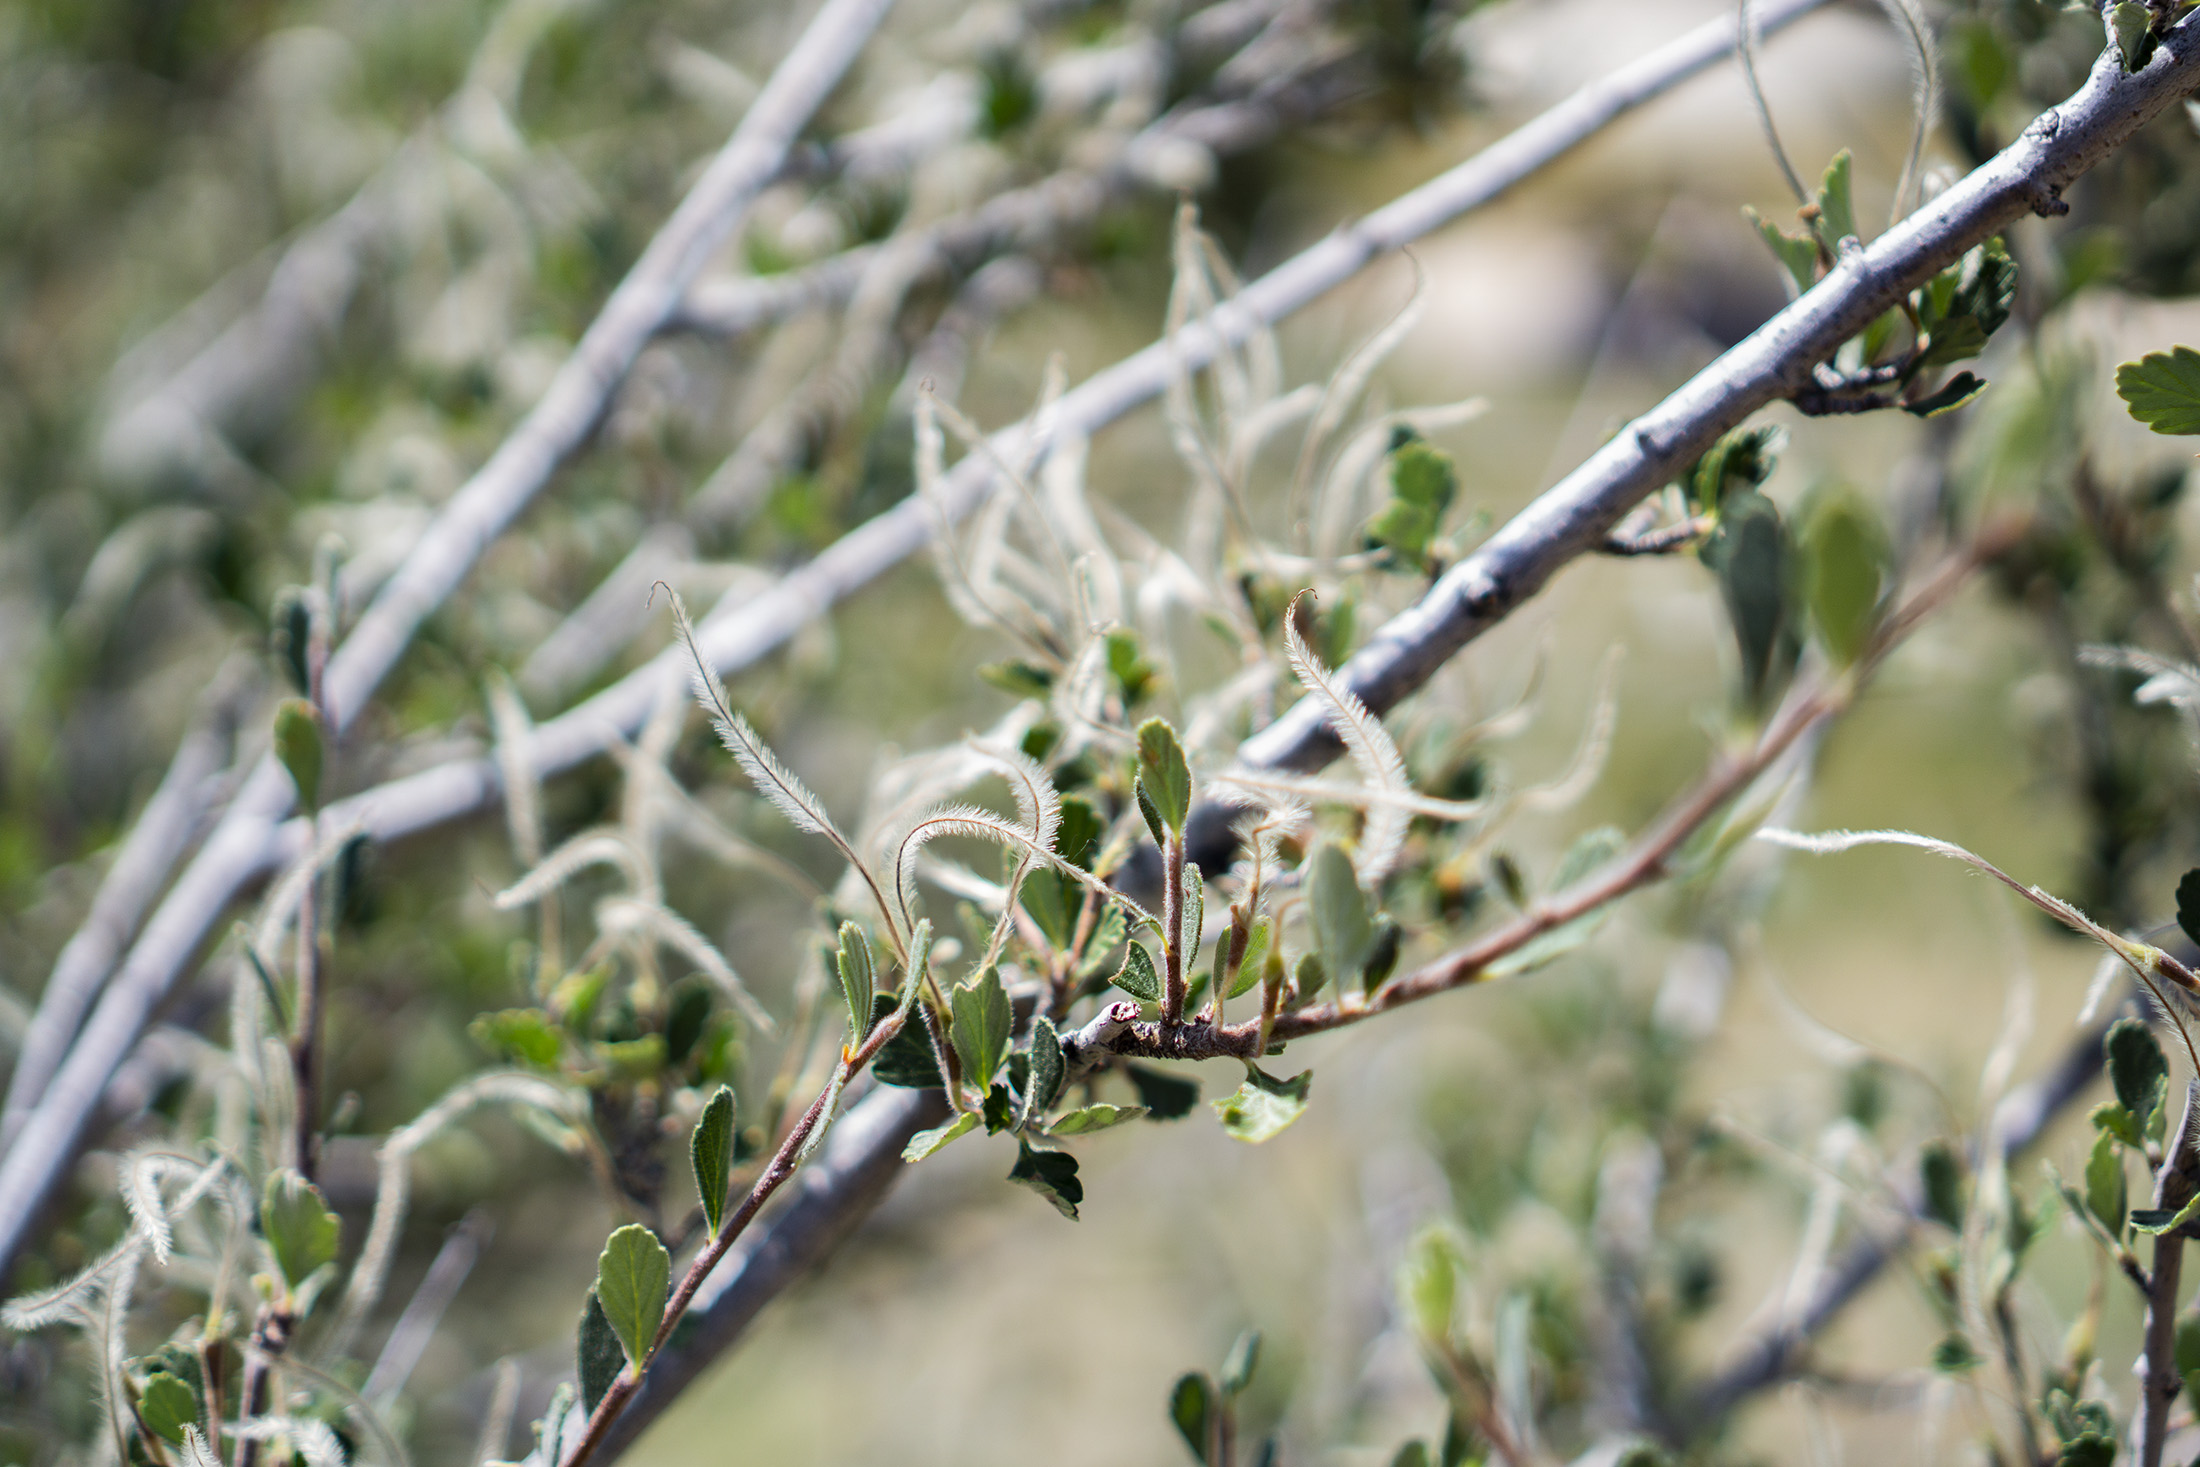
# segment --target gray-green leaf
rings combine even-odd
[[[905,1146],[902,1156],[905,1163],[915,1163],[932,1155],[953,1141],[975,1129],[979,1123],[979,1115],[973,1111],[963,1111],[939,1126],[916,1134]]]
[[[1050,1019],[1042,1015],[1035,1020],[1029,1050],[1029,1059],[1024,1111],[1021,1124],[1028,1125],[1035,1120],[1043,1118],[1058,1097],[1066,1074],[1066,1062],[1063,1047],[1057,1031]]]
[[[189,1384],[174,1374],[163,1371],[152,1374],[147,1380],[137,1405],[138,1415],[149,1430],[172,1444],[182,1444],[185,1426],[197,1426],[200,1418],[197,1396]]]
[[[324,753],[320,721],[312,704],[301,698],[288,698],[278,704],[274,724],[274,748],[278,758],[292,777],[302,805],[310,812],[319,810]]]
[[[2108,1071],[2118,1101],[2139,1125],[2143,1133],[2154,1135],[2165,1097],[2168,1075],[2166,1060],[2151,1030],[2141,1020],[2126,1017],[2117,1021],[2103,1039]]]
[[[612,1232],[599,1258],[597,1297],[605,1316],[638,1371],[646,1356],[661,1322],[669,1293],[671,1257],[662,1244],[646,1227],[630,1223]]]
[[[1889,555],[1885,536],[1876,517],[1855,496],[1839,492],[1821,501],[1814,509],[1803,536],[1806,594],[1814,623],[1837,666],[1851,666],[1863,652],[1876,628]]]
[[[1762,701],[1786,617],[1788,558],[1787,535],[1773,502],[1753,490],[1730,494],[1720,508],[1718,527],[1702,549],[1702,558],[1716,573],[1737,641],[1747,699],[1753,705]]]
[[[2105,1134],[2097,1134],[2085,1172],[2087,1206],[2112,1238],[2121,1240],[2127,1214],[2127,1181],[2121,1149],[2115,1139]]]
[[[1841,239],[1859,236],[1852,200],[1852,155],[1845,147],[1835,155],[1824,172],[1816,200],[1818,211],[1812,226],[1828,252],[1838,259]]]
[[[1148,719],[1137,731],[1137,740],[1140,782],[1152,801],[1162,823],[1173,833],[1181,833],[1191,805],[1191,784],[1188,762],[1174,729],[1164,719]]]
[[[1091,1134],[1148,1115],[1147,1109],[1142,1106],[1123,1107],[1107,1103],[1097,1103],[1064,1114],[1046,1127],[1046,1134],[1053,1136],[1065,1136]]]
[[[296,1289],[312,1272],[335,1259],[340,1236],[340,1221],[327,1206],[321,1192],[295,1170],[283,1168],[270,1173],[264,1187],[261,1211],[261,1226],[280,1273],[290,1288]]]
[[[715,1239],[723,1222],[732,1157],[736,1101],[732,1090],[721,1084],[707,1102],[691,1134],[691,1163],[710,1235]]]
[[[1374,942],[1374,927],[1366,896],[1361,889],[1350,857],[1339,846],[1325,842],[1310,856],[1307,884],[1314,937],[1324,971],[1342,985],[1358,974]]]
[[[963,1069],[963,1081],[981,1089],[989,1085],[1006,1054],[1012,1026],[1012,1008],[996,967],[989,965],[975,980],[957,986],[951,994],[950,1038]]]
[[[602,1308],[597,1292],[591,1289],[581,1320],[576,1343],[577,1373],[583,1411],[592,1414],[627,1362],[621,1343]]]
[[[1078,1177],[1076,1160],[1067,1153],[1033,1147],[1019,1138],[1019,1158],[1007,1179],[1041,1194],[1067,1219],[1078,1220],[1077,1206],[1083,1199],[1083,1189]]]
[[[1210,1421],[1215,1393],[1212,1383],[1203,1374],[1189,1373],[1180,1378],[1172,1392],[1170,1408],[1171,1419],[1199,1461],[1208,1464],[1211,1445]]]
[[[1243,1142],[1258,1144],[1274,1137],[1299,1117],[1305,1109],[1311,1081],[1311,1070],[1285,1080],[1275,1079],[1248,1062],[1246,1082],[1230,1096],[1212,1103],[1226,1133]]]
[[[862,929],[851,920],[840,926],[837,966],[848,1014],[851,1044],[860,1043],[868,1030],[872,996],[875,989],[875,970],[872,953]]]
[[[1134,941],[1127,945],[1122,967],[1111,979],[1113,985],[1145,1003],[1160,1003],[1162,996],[1162,985],[1150,956],[1140,944]]]

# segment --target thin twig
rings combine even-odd
[[[2178,1299],[2186,1235],[2180,1227],[2156,1236],[2146,1307],[2143,1350],[2137,1367],[2141,1382],[2141,1407],[2133,1447],[2140,1467],[2161,1467],[2170,1409],[2183,1385],[2176,1357]],[[2188,1081],[2180,1113],[2155,1180],[2153,1208],[2175,1213],[2191,1202],[2200,1186],[2200,1079]]]
[[[1121,1057],[1183,1060],[1228,1057],[1253,1060],[1271,1043],[1341,1028],[1454,989],[1484,981],[1494,965],[1557,930],[1671,874],[1683,846],[1803,738],[1845,711],[1878,663],[1961,586],[1978,564],[2008,544],[2017,527],[2007,523],[1992,527],[1946,565],[1889,617],[1853,670],[1797,682],[1747,751],[1721,760],[1624,851],[1591,873],[1482,937],[1389,982],[1365,998],[1354,995],[1280,1014],[1271,1024],[1257,1018],[1233,1025],[1140,1023],[1120,1027],[1102,1049],[1096,1046],[1091,1026],[1064,1037],[1064,1048],[1075,1065],[1091,1065],[1101,1052]]]

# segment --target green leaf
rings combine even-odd
[[[2181,344],[2168,353],[2155,352],[2117,367],[2116,386],[2132,417],[2161,435],[2200,435],[2200,352]]]
[[[317,1269],[335,1259],[340,1236],[340,1220],[327,1206],[321,1192],[295,1170],[283,1167],[268,1174],[261,1203],[261,1229],[286,1284],[294,1290]]]
[[[2135,1231],[2154,1236],[2180,1231],[2200,1217],[2200,1196],[2196,1196],[2179,1209],[2152,1209],[2134,1210],[2129,1215],[2130,1224]]]
[[[1392,1457],[1390,1467],[1432,1467],[1429,1447],[1424,1440],[1412,1439],[1402,1445]]]
[[[664,1315],[670,1284],[670,1255],[648,1228],[630,1223],[612,1232],[599,1258],[597,1294],[601,1309],[625,1350],[627,1358],[639,1372]]]
[[[1733,430],[1722,436],[1691,468],[1681,483],[1692,508],[1700,511],[1717,509],[1729,492],[1760,486],[1770,475],[1787,440],[1785,430],[1773,425]]]
[[[1921,312],[1931,339],[1915,366],[1926,367],[1950,364],[1977,356],[1993,333],[2006,323],[2015,299],[2018,267],[1997,238],[1970,251],[1958,265],[1937,278],[1920,303],[1930,309]],[[1946,288],[1945,306],[1939,305],[1941,288]]]
[[[1138,776],[1162,823],[1171,833],[1181,833],[1189,813],[1191,802],[1191,779],[1186,757],[1174,729],[1165,720],[1154,718],[1146,721],[1137,729]]]
[[[1272,923],[1268,917],[1262,916],[1252,925],[1241,960],[1238,974],[1225,997],[1234,999],[1249,991],[1259,983],[1272,934]]]
[[[869,1030],[872,1001],[876,982],[873,955],[862,929],[853,921],[843,921],[838,936],[837,967],[849,1021],[850,1044],[860,1043]]]
[[[1138,1093],[1141,1107],[1150,1119],[1157,1121],[1179,1120],[1189,1115],[1199,1100],[1200,1086],[1196,1080],[1184,1079],[1143,1065],[1125,1064],[1122,1068]]]
[[[1019,889],[1020,905],[1035,921],[1050,945],[1056,949],[1067,949],[1073,934],[1080,889],[1071,878],[1052,866],[1037,866],[1026,873]]]
[[[911,1012],[896,1034],[881,1047],[871,1066],[871,1072],[880,1083],[904,1088],[944,1089],[945,1083],[922,1016]],[[881,1021],[896,1011],[895,1002],[883,994],[874,999],[873,1024]]]
[[[1029,1061],[1023,1124],[1042,1118],[1058,1099],[1067,1071],[1066,1058],[1058,1032],[1050,1019],[1042,1015],[1035,1020],[1029,1050]]]
[[[1056,852],[1066,860],[1089,871],[1106,833],[1106,824],[1090,801],[1079,795],[1065,795],[1059,801],[1059,821],[1054,843]]]
[[[1721,505],[1718,526],[1701,551],[1701,559],[1716,572],[1740,653],[1745,695],[1750,706],[1761,706],[1770,678],[1774,655],[1786,622],[1789,550],[1785,528],[1773,503],[1755,490],[1731,493]]]
[[[621,1343],[602,1307],[596,1290],[591,1288],[581,1320],[576,1343],[577,1373],[583,1411],[592,1414],[627,1362]]]
[[[1919,418],[1933,418],[1967,405],[1983,392],[1989,384],[1971,372],[1965,371],[1956,374],[1939,389],[1924,398],[1901,404],[1903,411]]]
[[[1156,845],[1165,849],[1168,843],[1167,828],[1160,809],[1151,795],[1142,774],[1134,778],[1134,794],[1143,819]]]
[[[678,985],[673,991],[665,1027],[666,1056],[669,1062],[677,1064],[685,1060],[705,1033],[714,1007],[713,995],[707,980],[692,978]]]
[[[1046,1133],[1051,1136],[1065,1136],[1091,1134],[1146,1116],[1150,1112],[1143,1106],[1121,1107],[1107,1103],[1097,1103],[1063,1114],[1046,1127]]]
[[[1238,1337],[1223,1364],[1220,1380],[1221,1391],[1226,1396],[1234,1396],[1242,1393],[1249,1384],[1257,1367],[1262,1337],[1258,1331],[1247,1331]]]
[[[2057,1458],[2057,1467],[2113,1467],[2118,1451],[2116,1438],[2109,1433],[2086,1431],[2064,1442]]]
[[[1158,672],[1156,666],[1143,657],[1136,633],[1126,629],[1119,629],[1107,633],[1105,640],[1106,663],[1122,694],[1126,708],[1133,706],[1144,698]]]
[[[954,1116],[940,1126],[916,1134],[905,1146],[902,1157],[905,1163],[915,1163],[928,1157],[960,1137],[973,1131],[980,1124],[977,1112],[965,1111]]]
[[[1743,212],[1794,281],[1798,294],[1808,291],[1815,283],[1819,256],[1817,246],[1808,235],[1790,236],[1759,214],[1755,209],[1745,206]]]
[[[1540,968],[1586,944],[1608,919],[1613,908],[1608,904],[1596,908],[1529,941],[1520,948],[1490,964],[1486,972],[1490,978],[1512,977]],[[1549,889],[1558,893],[1586,878],[1625,847],[1625,835],[1614,826],[1595,827],[1577,838],[1562,857]]]
[[[1365,992],[1372,994],[1384,983],[1395,969],[1402,944],[1402,929],[1394,919],[1385,914],[1377,917],[1369,953],[1363,964],[1359,979]]]
[[[2090,1112],[2089,1119],[2098,1130],[2135,1149],[2143,1149],[2146,1140],[2138,1123],[2122,1105],[2105,1101]]]
[[[733,1142],[736,1112],[736,1096],[727,1086],[720,1085],[705,1105],[690,1137],[691,1163],[710,1236],[716,1238],[722,1224],[733,1153]]]
[[[2087,1206],[2113,1239],[2121,1240],[2128,1207],[2126,1176],[2121,1148],[2113,1137],[2100,1133],[2096,1137],[2085,1172]]]
[[[1342,984],[1359,973],[1374,945],[1374,925],[1365,893],[1361,890],[1351,859],[1340,846],[1325,842],[1317,847],[1307,862],[1308,903],[1316,946],[1325,972]]]
[[[1006,1055],[1013,1019],[1011,1005],[995,966],[988,965],[976,979],[957,986],[950,995],[951,1015],[950,1038],[961,1064],[964,1082],[982,1088],[990,1084]]]
[[[1216,1393],[1212,1384],[1204,1374],[1190,1373],[1180,1378],[1171,1393],[1170,1404],[1171,1419],[1199,1462],[1208,1464],[1211,1436],[1210,1422]]]
[[[1023,659],[1012,659],[980,665],[976,672],[983,681],[1016,698],[1027,698],[1045,701],[1050,695],[1056,676],[1052,669]]]
[[[983,1099],[980,1113],[989,1134],[999,1134],[1017,1129],[1018,1121],[1013,1097],[1005,1084],[996,1083],[989,1087]]]
[[[322,731],[319,718],[312,704],[301,698],[290,698],[282,701],[276,709],[274,724],[274,751],[292,778],[302,805],[309,813],[319,810],[324,754]]]
[[[621,1079],[637,1081],[653,1079],[663,1071],[666,1059],[666,1046],[663,1034],[651,1033],[627,1040],[597,1042],[594,1047],[595,1055]]]
[[[1078,1219],[1077,1205],[1083,1200],[1083,1188],[1078,1179],[1076,1160],[1067,1153],[1034,1147],[1019,1138],[1019,1158],[1008,1178],[1012,1182],[1029,1188],[1048,1200],[1062,1215],[1071,1220]]]
[[[1952,1375],[1965,1373],[1982,1363],[1982,1358],[1962,1333],[1951,1333],[1942,1339],[1933,1352],[1932,1368],[1939,1373]]]
[[[1081,979],[1087,979],[1099,973],[1106,963],[1107,955],[1125,938],[1126,924],[1120,905],[1110,902],[1095,923],[1084,948],[1077,975]]]
[[[1138,942],[1131,942],[1126,946],[1123,965],[1111,980],[1114,986],[1146,1003],[1158,1004],[1162,997],[1162,985],[1150,955]]]
[[[2179,927],[2194,943],[2200,943],[2200,918],[2200,867],[2187,872],[2180,881],[2176,891],[2176,919]]]
[[[1824,497],[1814,508],[1802,538],[1806,598],[1816,627],[1836,665],[1852,666],[1865,649],[1877,625],[1890,554],[1878,518],[1854,495],[1838,493]]]
[[[1832,256],[1839,258],[1839,244],[1842,239],[1859,236],[1852,199],[1852,156],[1845,147],[1836,154],[1823,174],[1816,200],[1817,215],[1811,224],[1818,238]]]
[[[1456,1238],[1450,1231],[1440,1227],[1426,1227],[1413,1239],[1399,1268],[1397,1280],[1400,1296],[1416,1334],[1428,1346],[1442,1346],[1449,1340],[1454,1322],[1459,1277],[1467,1265]]]
[[[1254,1145],[1271,1139],[1303,1114],[1311,1083],[1311,1070],[1285,1080],[1275,1079],[1248,1062],[1246,1081],[1230,1097],[1211,1103],[1228,1135]]]
[[[1428,568],[1428,550],[1457,492],[1458,480],[1452,457],[1415,436],[1402,442],[1390,453],[1391,498],[1371,518],[1364,534],[1367,547],[1386,549],[1423,570]]]
[[[2133,0],[2118,0],[2108,8],[2107,20],[2119,51],[2124,71],[2135,74],[2151,59],[2156,43],[2152,30],[2152,16],[2148,6]]]
[[[486,1050],[500,1058],[514,1059],[539,1070],[553,1071],[557,1068],[563,1044],[561,1031],[541,1008],[503,1010],[477,1015],[467,1026],[468,1035]]]
[[[2145,1022],[2126,1017],[2113,1024],[2104,1039],[2105,1061],[2117,1100],[2138,1124],[2144,1134],[2153,1134],[2166,1096],[2168,1068],[2159,1045]]]
[[[2179,1317],[2174,1340],[2172,1359],[2179,1376],[2187,1382],[2189,1391],[2191,1381],[2200,1374],[2200,1315],[2189,1310]]]
[[[1922,1150],[1919,1160],[1920,1180],[1925,1216],[1959,1233],[1963,1230],[1965,1210],[1962,1161],[1944,1140],[1934,1140]]]
[[[138,1417],[151,1432],[172,1444],[181,1444],[184,1439],[184,1427],[200,1425],[199,1399],[191,1386],[176,1375],[162,1371],[153,1373],[147,1380],[137,1403]]]

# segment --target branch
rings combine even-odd
[[[1529,907],[1522,915],[1368,994],[1343,994],[1335,1001],[1229,1025],[1206,1022],[1178,1025],[1148,1020],[1120,1026],[1112,1009],[1062,1041],[1073,1067],[1093,1064],[1100,1056],[1096,1035],[1103,1026],[1114,1033],[1103,1049],[1116,1057],[1188,1060],[1227,1057],[1253,1061],[1275,1043],[1342,1028],[1447,991],[1485,981],[1498,961],[1672,873],[1683,847],[1805,737],[1844,712],[1881,661],[1960,587],[1977,565],[2008,547],[2020,529],[2014,521],[1987,530],[1889,616],[1853,670],[1799,680],[1740,757],[1725,756],[1627,848],[1574,884]]]
[[[34,1104],[54,1076],[115,963],[214,803],[216,777],[229,761],[244,703],[255,690],[253,680],[235,668],[223,670],[182,740],[163,779],[139,815],[98,887],[84,921],[60,952],[22,1040],[0,1115],[0,1149],[12,1142]]]
[[[1816,1337],[1908,1245],[1915,1222],[1923,1217],[1923,1188],[1913,1178],[1897,1190],[1905,1214],[1898,1227],[1859,1238],[1822,1278],[1804,1307],[1743,1348],[1733,1363],[1696,1390],[1680,1415],[1679,1428],[1692,1433],[1725,1418],[1741,1400],[1792,1375]],[[2106,1023],[2082,1031],[2050,1068],[2029,1083],[2010,1092],[1995,1109],[1981,1151],[1992,1149],[2004,1162],[2029,1148],[2067,1107],[2100,1078]]]
[[[331,736],[345,730],[401,655],[420,624],[456,590],[479,557],[589,435],[641,350],[662,328],[686,290],[780,168],[796,136],[844,75],[892,0],[827,0],[715,158],[615,289],[542,396],[486,463],[451,500],[328,662],[323,703]],[[289,777],[271,755],[264,759],[144,934],[0,1166],[0,1277],[10,1268],[37,1211],[66,1167],[105,1084],[218,915],[242,885],[266,869],[272,825],[290,809],[294,792]]]
[[[2011,146],[1866,248],[1847,250],[1821,282],[1627,428],[1448,571],[1418,604],[1388,622],[1340,672],[1346,684],[1378,714],[1390,708],[1424,683],[1450,656],[1536,593],[1555,572],[1578,555],[1602,548],[1606,536],[1633,505],[1675,479],[1722,435],[1765,406],[1811,389],[1814,369],[1868,324],[1969,250],[2029,213],[2060,214],[2062,190],[2200,82],[2200,24],[2189,19],[2170,29],[2150,65],[2127,76],[2113,47],[2104,53],[2077,94],[2038,117]],[[1342,752],[1318,705],[1304,698],[1242,748],[1240,758],[1255,766],[1310,771],[1324,766]],[[1202,831],[1212,841],[1236,815],[1224,808],[1208,815]]]
[[[2141,1407],[2133,1448],[2140,1467],[2161,1467],[2170,1409],[2183,1385],[2176,1358],[2177,1310],[2186,1234],[2180,1227],[2157,1235],[2147,1290],[2143,1350],[2136,1368],[2141,1380]],[[2200,1078],[2188,1082],[2178,1120],[2155,1179],[2153,1208],[2176,1213],[2192,1200],[2200,1183]]]
[[[1066,393],[1049,414],[1059,429],[1088,434],[1159,395],[1176,373],[1205,365],[1222,342],[1234,344],[1333,289],[1373,261],[1492,200],[1629,112],[1700,72],[1733,50],[1733,24],[1723,19],[1699,27],[1641,60],[1575,93],[1470,159],[1331,236],[1252,283],[1216,317],[1142,350]],[[266,763],[147,925],[84,1035],[0,1166],[0,1277],[10,1268],[45,1200],[67,1167],[107,1080],[236,893],[305,846],[302,823],[276,826],[289,801],[288,777]],[[928,543],[933,508],[911,499],[855,529],[769,590],[721,607],[698,628],[704,657],[724,674],[761,660],[813,618]],[[493,760],[457,760],[337,803],[331,811],[385,842],[465,816],[497,799],[499,787]],[[538,777],[558,773],[600,753],[642,723],[667,684],[685,679],[680,655],[669,652],[537,730],[532,746]],[[421,592],[431,585],[454,587],[463,570],[454,547],[434,567],[401,569],[330,667],[331,702],[339,719],[354,705],[362,668],[380,676],[396,646],[346,659],[378,612],[390,609],[378,626],[408,632],[427,611]],[[501,449],[439,521],[422,550],[444,541],[441,527],[456,521],[472,546],[490,526],[479,505],[519,479],[514,454]],[[960,518],[985,500],[995,487],[988,454],[970,454],[948,475],[943,487],[947,511]],[[1014,461],[1027,453],[1035,427],[1027,419],[994,435],[994,457]],[[1824,0],[1782,0],[1759,15],[1759,30],[1768,33],[1812,11]],[[595,334],[593,329],[528,423],[556,401]],[[745,133],[781,80],[777,76],[742,125]],[[660,258],[655,244],[636,267],[636,276]],[[710,188],[722,170],[715,164],[696,192]]]

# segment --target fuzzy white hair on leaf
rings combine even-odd
[[[1137,904],[1081,868],[1034,842],[1028,832],[994,813],[975,806],[957,805],[937,810],[920,820],[902,840],[894,864],[895,889],[903,920],[914,923],[915,863],[924,845],[941,836],[965,836],[999,844],[1016,853],[1044,863],[1108,900],[1123,906],[1134,919],[1153,925],[1155,919]]]
[[[746,987],[722,952],[683,916],[660,903],[615,897],[606,899],[597,906],[598,926],[604,931],[639,932],[685,956],[718,985],[756,1028],[766,1034],[777,1033],[777,1024]]]
[[[347,1459],[339,1440],[328,1424],[316,1418],[289,1416],[263,1416],[252,1418],[233,1428],[233,1434],[245,1440],[270,1441],[279,1438],[287,1440],[310,1467],[346,1467]]]
[[[1325,667],[1297,628],[1297,612],[1306,592],[1294,597],[1283,619],[1288,659],[1300,683],[1322,704],[1326,718],[1344,743],[1370,788],[1392,796],[1411,792],[1411,784],[1403,759],[1387,730],[1354,692]],[[1376,892],[1397,861],[1410,821],[1409,812],[1385,799],[1368,804],[1355,871],[1364,890]]]
[[[1565,809],[1580,799],[1600,776],[1610,752],[1617,721],[1617,676],[1625,651],[1616,645],[1607,652],[1600,667],[1591,712],[1573,758],[1560,776],[1548,784],[1521,791],[1516,798],[1523,808],[1544,811]]]
[[[503,790],[508,829],[515,851],[523,863],[534,866],[544,858],[543,829],[540,814],[540,786],[532,756],[533,723],[513,681],[499,671],[488,680],[487,699],[494,739],[494,753]]]
[[[615,866],[627,879],[630,890],[648,893],[655,885],[645,862],[624,833],[608,827],[584,832],[567,841],[520,880],[494,897],[494,905],[501,910],[510,910],[537,902],[568,883],[580,872],[594,865]]]
[[[2173,999],[2160,966],[2161,953],[2151,947],[2133,942],[2099,925],[2072,904],[2037,887],[2024,884],[1983,857],[1951,842],[1901,830],[1835,831],[1805,833],[1768,826],[1756,832],[1755,838],[1790,849],[1821,855],[1835,854],[1870,845],[1895,845],[1912,847],[1964,863],[1990,876],[2044,912],[2115,954],[2135,975],[2163,1020],[2178,1036],[2196,1070],[2200,1070],[2200,1050],[2187,1025],[2181,1000]]]

